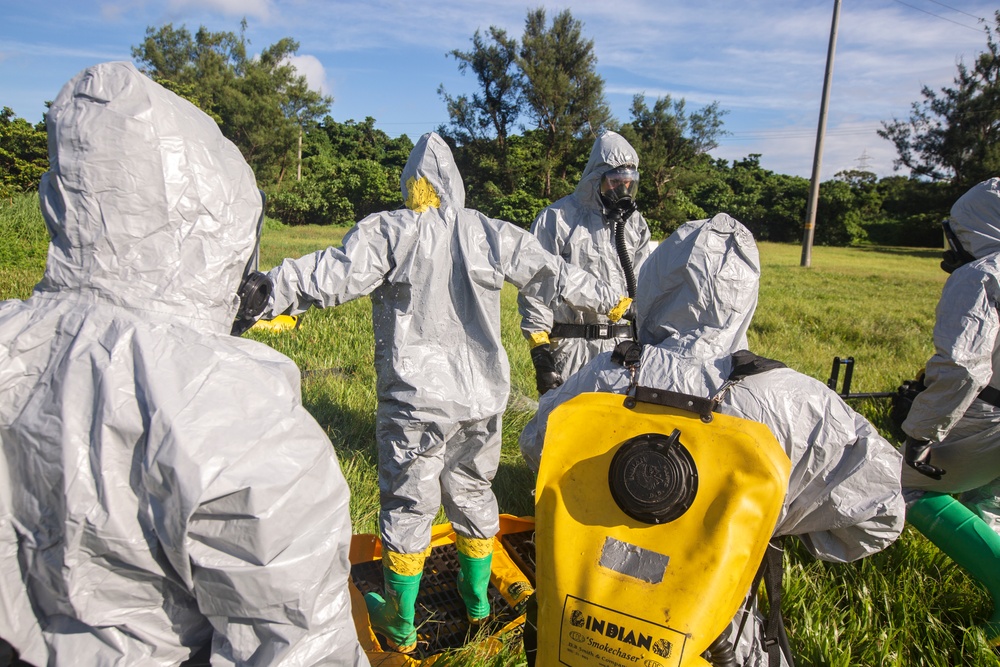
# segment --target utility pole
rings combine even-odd
[[[297,165],[297,181],[301,181],[302,165],[302,152],[303,130],[301,123],[300,125],[300,130],[298,138]]]
[[[812,172],[810,192],[807,210],[807,219],[804,229],[802,252],[800,266],[809,267],[811,263],[811,253],[814,235],[819,192],[823,145],[828,107],[840,10],[842,0],[834,0],[834,8],[830,34],[821,104]]]

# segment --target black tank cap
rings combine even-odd
[[[653,524],[668,523],[683,515],[693,503],[697,492],[698,473],[692,456],[680,441],[680,431],[676,429],[669,436],[653,433],[643,434],[627,440],[613,456],[609,469],[609,484],[612,495],[619,508],[630,517],[644,523]]]

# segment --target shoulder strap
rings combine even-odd
[[[763,642],[768,658],[767,667],[781,667],[781,655],[783,654],[788,667],[795,667],[781,612],[783,568],[783,545],[784,537],[774,537],[770,541],[755,577],[748,596],[734,641],[738,642],[744,631],[746,623],[751,616],[753,603],[759,596],[760,585],[763,581],[768,601],[768,612],[764,622]]]
[[[760,583],[763,581],[768,601],[768,610],[764,627],[764,647],[768,655],[768,667],[780,667],[782,654],[788,667],[794,667],[794,662],[784,625],[781,607],[783,588],[783,537],[774,537],[769,543],[751,588],[751,592],[736,637],[742,636],[744,626],[748,619],[752,602],[758,595]]]
[[[637,385],[638,371],[643,345],[629,339],[618,344],[612,353],[611,360],[627,368],[631,375],[631,381],[624,404],[626,408],[633,409],[637,403],[650,403],[697,413],[703,421],[708,422],[712,421],[712,412],[715,406],[711,399],[660,389]]]
[[[747,350],[740,350],[732,354],[733,364],[733,369],[728,379],[732,381],[738,381],[750,376],[780,368],[788,367],[782,362],[757,355]]]
[[[789,640],[785,630],[781,608],[783,589],[782,581],[783,577],[783,537],[777,537],[770,540],[762,565],[765,569],[764,576],[764,585],[768,600],[768,612],[765,630],[765,644],[768,655],[769,667],[780,667],[782,654],[788,666],[794,667],[794,662],[791,651]]]

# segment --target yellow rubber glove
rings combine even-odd
[[[630,306],[633,300],[631,297],[623,296],[618,303],[608,314],[608,318],[612,323],[616,323],[624,317]]]
[[[532,349],[541,345],[548,344],[550,343],[548,332],[535,332],[530,335],[529,348]]]

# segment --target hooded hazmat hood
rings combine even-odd
[[[976,258],[980,259],[990,254],[1000,251],[1000,178],[992,178],[976,185],[956,201],[951,210],[950,225],[963,247]]]
[[[738,221],[727,214],[721,213],[710,219],[688,222],[681,226],[652,253],[641,268],[636,297],[638,339],[642,344],[657,345],[670,338],[717,347],[720,354],[736,352],[747,347],[746,334],[757,304],[760,269],[759,253],[751,233]]]
[[[438,134],[433,132],[422,135],[413,148],[401,174],[401,190],[406,207],[421,213],[428,206],[446,208],[465,208],[465,191],[464,184],[450,148]],[[433,193],[427,189],[427,185],[433,188]],[[439,200],[436,204],[434,198]]]
[[[639,163],[638,154],[625,138],[613,131],[606,131],[598,137],[593,146],[587,164],[574,192],[574,196],[586,207],[602,211],[603,207],[600,197],[600,185],[601,179],[605,172],[618,167],[629,165],[638,169]]]
[[[45,273],[35,292],[76,293],[79,299],[183,317],[195,326],[228,333],[238,306],[237,290],[244,267],[256,243],[256,227],[263,207],[252,171],[234,144],[223,137],[214,121],[193,105],[150,80],[129,62],[111,62],[89,68],[64,85],[47,114],[50,168],[40,182],[40,204],[51,238]]]

